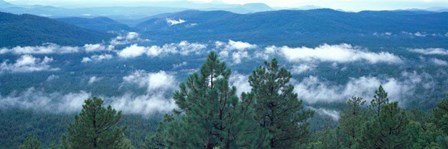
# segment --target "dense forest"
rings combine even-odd
[[[56,148],[68,149],[73,148],[163,148],[296,148],[408,148],[448,148],[448,98],[441,101],[433,110],[425,111],[406,109],[400,107],[398,102],[392,102],[383,87],[379,86],[369,104],[365,99],[358,97],[353,97],[347,100],[337,126],[315,131],[310,130],[310,120],[314,115],[313,110],[306,106],[294,91],[294,86],[290,84],[291,73],[275,59],[266,62],[253,71],[249,78],[251,91],[237,95],[235,87],[228,84],[231,71],[224,62],[220,61],[216,53],[211,52],[201,68],[197,72],[190,75],[187,80],[179,85],[179,89],[172,95],[178,107],[171,112],[164,115],[157,128],[149,129],[144,132],[147,137],[141,145],[136,145],[126,130],[131,128],[122,123],[123,119],[122,113],[109,106],[104,106],[101,98],[93,97],[85,100],[82,111],[72,119],[66,118],[67,126],[65,133],[58,138],[53,145],[48,145],[39,141],[39,137],[32,133],[19,146],[23,149]]]

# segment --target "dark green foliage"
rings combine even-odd
[[[63,144],[65,148],[82,149],[111,149],[115,148],[120,149],[133,148],[129,140],[125,137],[124,132],[125,128],[118,128],[117,125],[121,118],[121,112],[118,112],[109,106],[106,108],[102,106],[103,102],[100,98],[94,97],[93,98],[87,99],[80,114],[75,117],[75,121],[69,126],[68,131],[68,135],[67,140],[63,139],[63,141],[68,141]]]
[[[381,110],[378,117],[373,117],[368,120],[365,125],[363,129],[363,142],[362,146],[366,148],[402,148],[406,147],[407,143],[406,136],[406,127],[409,121],[405,113],[402,109],[398,107],[398,102],[393,102],[381,106]]]
[[[33,135],[31,135],[27,137],[23,143],[19,148],[22,149],[42,149],[40,141]]]
[[[73,119],[74,116],[69,114],[54,114],[35,111],[19,109],[10,109],[6,110],[0,110],[0,148],[18,148],[23,142],[29,134],[35,135],[41,142],[43,147],[47,146],[52,143],[58,143],[58,141],[61,136],[66,130],[68,126]]]
[[[304,145],[300,146],[300,148],[313,149],[332,149],[339,148],[340,142],[337,141],[340,141],[335,138],[337,138],[336,133],[337,130],[333,129],[324,129],[326,130],[319,131],[312,134],[311,134],[309,143]]]
[[[253,107],[255,111],[255,117],[259,125],[269,133],[269,138],[268,142],[270,148],[292,148],[295,144],[305,140],[309,134],[308,129],[308,119],[314,114],[310,111],[304,109],[302,100],[298,100],[298,95],[294,91],[294,87],[289,82],[291,78],[291,74],[284,67],[279,67],[277,60],[275,58],[270,62],[265,62],[265,65],[255,70],[249,78],[249,82],[252,88],[251,92],[247,94],[243,94],[243,97],[247,97],[246,101],[251,99]]]
[[[341,117],[339,121],[339,125],[337,131],[337,139],[341,146],[345,148],[359,148],[362,142],[361,141],[363,125],[367,119],[365,112],[364,106],[365,100],[359,97],[353,97],[347,101],[347,107],[343,113],[341,113]]]
[[[377,116],[379,116],[381,111],[382,106],[389,103],[388,95],[387,94],[381,85],[380,85],[378,89],[378,90],[375,91],[375,93],[374,97],[371,101],[370,108],[374,111]]]
[[[162,122],[160,122],[159,126],[156,131],[148,134],[141,148],[144,149],[161,149],[166,147],[165,138],[165,133],[167,125],[174,120],[174,119],[173,115],[166,114]]]
[[[199,72],[191,75],[186,82],[180,84],[180,89],[174,93],[174,99],[179,107],[179,111],[175,112],[179,115],[176,119],[169,123],[166,132],[165,145],[169,148],[212,148],[216,147],[227,148],[237,148],[244,147],[249,148],[262,146],[264,142],[258,134],[261,132],[255,124],[249,104],[251,103],[243,99],[241,101],[236,94],[236,87],[230,87],[228,82],[231,72],[224,63],[219,60],[215,52],[211,52]]]
[[[433,120],[437,126],[438,127],[443,130],[444,133],[447,134],[448,134],[448,98],[442,100],[434,110],[433,112],[434,116],[434,120]]]

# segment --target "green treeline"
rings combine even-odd
[[[309,121],[313,116],[314,112],[305,106],[294,91],[294,86],[290,83],[291,73],[283,67],[274,59],[253,71],[249,78],[249,83],[252,88],[250,92],[237,95],[235,87],[229,85],[229,78],[232,72],[225,64],[219,60],[216,53],[211,52],[199,71],[189,76],[187,80],[179,85],[179,90],[174,93],[173,97],[178,107],[172,113],[166,114],[155,132],[149,133],[143,145],[136,148],[154,149],[163,148],[204,148],[208,149],[223,148],[274,148],[283,149],[294,148],[317,149],[326,148],[330,149],[361,148],[387,149],[402,148],[429,148],[439,149],[448,148],[448,99],[443,100],[434,110],[426,113],[418,110],[406,110],[399,107],[397,102],[390,102],[387,93],[381,86],[375,91],[375,95],[368,105],[363,98],[353,97],[347,100],[345,109],[341,113],[338,126],[315,132],[310,131]],[[124,149],[135,148],[124,133],[126,127],[117,126],[121,118],[121,112],[115,110],[110,107],[103,107],[103,100],[94,97],[86,100],[82,110],[75,118],[74,122],[70,124],[66,135],[62,136],[59,145],[52,145],[51,148],[72,149],[111,149],[115,148]],[[26,149],[38,149],[42,146],[36,137],[30,135],[19,148]]]

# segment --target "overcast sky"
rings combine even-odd
[[[267,4],[272,7],[288,7],[290,8],[311,5],[330,8],[336,9],[351,10],[382,10],[401,9],[420,8],[443,7],[448,7],[448,0],[163,0],[165,1],[159,0],[5,0],[5,1],[16,4],[33,4],[48,5],[68,7],[93,6],[136,6],[156,4],[169,3],[174,7],[176,7],[175,2],[184,2],[207,3],[225,3],[234,4],[257,3],[263,3]]]

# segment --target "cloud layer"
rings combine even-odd
[[[401,63],[402,59],[396,55],[386,52],[375,53],[364,50],[353,46],[348,44],[330,45],[325,44],[315,48],[302,47],[298,48],[291,48],[286,46],[282,47],[269,47],[268,51],[273,51],[271,50],[277,51],[290,62],[308,62],[312,61],[331,62],[345,63],[359,61],[366,61],[373,64],[382,62],[387,63]]]
[[[429,48],[425,49],[409,49],[409,51],[422,54],[425,55],[448,55],[448,50],[441,48]]]
[[[313,76],[306,77],[295,85],[295,92],[298,93],[299,97],[304,100],[310,103],[323,102],[338,102],[344,101],[349,98],[353,96],[364,97],[368,102],[372,98],[376,89],[381,85],[383,86],[392,101],[399,101],[402,103],[406,103],[405,98],[413,95],[418,84],[426,83],[423,85],[429,88],[433,86],[433,82],[428,80],[430,80],[426,74],[418,74],[415,72],[403,72],[399,78],[380,78],[369,76],[365,76],[357,78],[351,78],[347,83],[342,85],[334,84],[328,81],[321,80],[319,77]]]
[[[45,56],[43,59],[34,57],[31,55],[22,55],[22,56],[18,58],[15,62],[16,63],[9,63],[8,60],[5,61],[0,64],[0,72],[4,72],[21,73],[30,72],[47,71],[51,71],[60,70],[57,68],[53,68],[49,65],[53,60],[54,59]]]
[[[137,94],[130,91],[120,96],[114,96],[110,97],[106,96],[96,95],[104,99],[106,105],[110,105],[114,108],[128,114],[138,114],[147,115],[156,112],[167,112],[177,107],[171,97],[172,92],[177,88],[177,82],[174,76],[163,71],[153,73],[149,73],[142,71],[137,71],[127,76],[123,77],[123,84],[137,85],[138,87],[148,89],[144,94]],[[14,108],[19,107],[25,109],[31,109],[40,111],[66,113],[71,113],[80,111],[85,100],[94,95],[85,91],[66,93],[62,93],[56,92],[52,93],[48,93],[43,90],[32,88],[31,88],[19,93],[14,92],[7,96],[0,96],[0,108]],[[102,77],[93,76],[88,79],[87,84],[90,85],[102,80]],[[55,76],[51,75],[48,80],[53,80]]]

